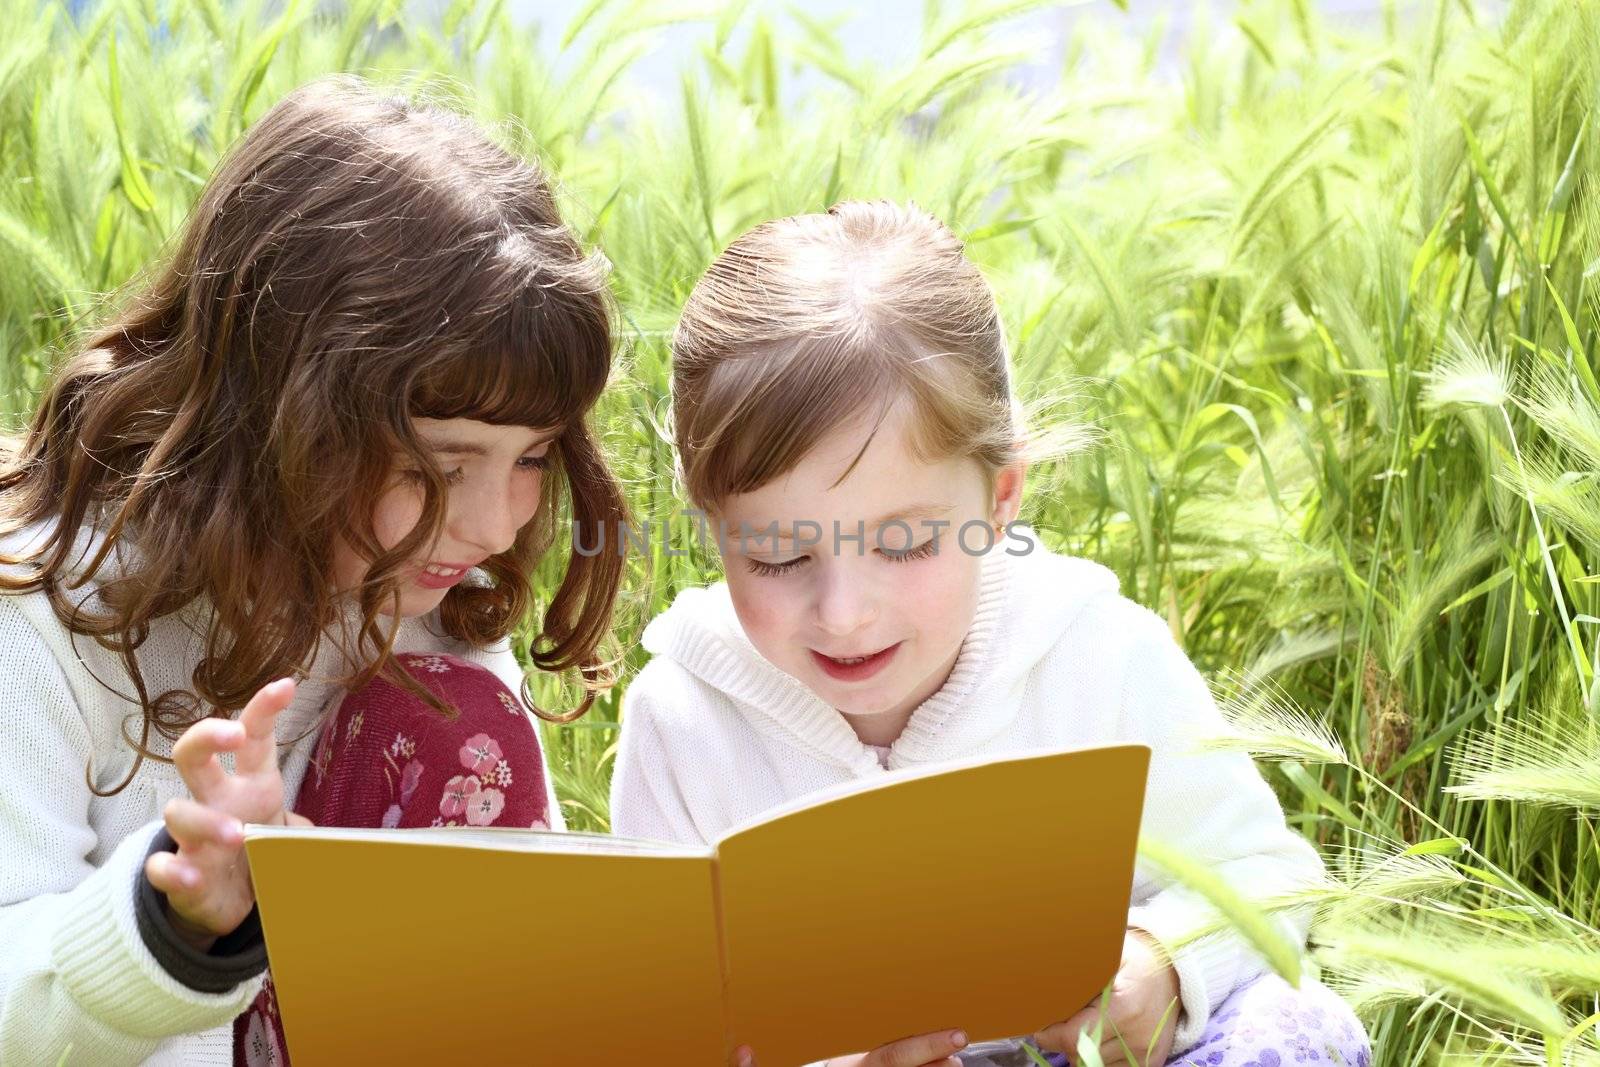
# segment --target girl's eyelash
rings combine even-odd
[[[788,573],[807,561],[809,556],[803,556],[780,563],[771,563],[746,557],[747,568],[751,573],[766,577],[776,577]],[[937,538],[933,538],[920,545],[902,552],[882,551],[883,558],[888,561],[897,563],[921,560],[929,558],[937,552]]]
[[[762,576],[771,577],[780,576],[793,570],[805,562],[810,557],[803,556],[776,564],[749,558],[745,560],[751,573]]]
[[[899,552],[883,551],[884,559],[893,562],[906,562],[926,559],[934,555],[937,550],[937,538],[935,537],[914,548]]]
[[[525,470],[537,470],[542,471],[550,467],[550,458],[548,454],[540,456],[524,456],[518,461]],[[444,478],[447,485],[461,484],[465,479],[464,470],[459,467],[444,473]],[[402,475],[409,480],[420,483],[425,480],[421,471],[413,469],[402,470]]]
[[[459,484],[464,478],[464,472],[460,467],[444,473],[444,479],[447,485]],[[406,479],[420,484],[426,480],[422,471],[415,469],[403,469],[400,474]]]

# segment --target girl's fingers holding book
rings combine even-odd
[[[1100,1014],[1100,1006],[1096,1003],[1082,1010],[1066,1020],[1050,1025],[1034,1035],[1035,1041],[1043,1051],[1075,1054],[1080,1033],[1094,1025]]]
[[[940,1031],[901,1039],[879,1047],[858,1060],[860,1067],[924,1067],[929,1064],[942,1064],[967,1045],[966,1034],[961,1031]]]
[[[960,1067],[959,1060],[946,1053],[964,1048],[968,1042],[961,1031],[924,1035],[893,1042],[869,1053],[830,1058],[821,1067]],[[730,1056],[730,1067],[759,1067],[750,1046],[738,1046]]]

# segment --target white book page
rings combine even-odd
[[[724,831],[717,839],[719,843],[757,827],[814,807],[909,780],[936,776],[967,768],[1021,761],[1046,756],[1105,747],[1123,747],[1119,745],[1088,744],[1081,746],[1020,749],[999,754],[992,754],[899,768],[829,786],[768,809]]]

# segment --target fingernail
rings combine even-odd
[[[751,1052],[747,1049],[742,1049],[738,1054],[737,1060],[740,1067],[751,1067],[754,1061]]]
[[[967,1037],[964,1031],[957,1030],[951,1034],[951,1041],[956,1048],[964,1048],[968,1043]]]
[[[231,837],[238,840],[242,840],[244,833],[244,827],[242,821],[234,820],[229,826],[229,832]]]

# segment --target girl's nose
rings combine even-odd
[[[521,524],[518,519],[516,502],[505,486],[470,493],[452,492],[450,504],[450,533],[457,541],[477,547],[486,555],[496,555],[509,550],[513,545]]]
[[[817,569],[827,572],[820,577],[816,593],[815,620],[819,629],[831,635],[845,636],[858,631],[875,621],[878,613],[875,594],[866,576],[852,572],[851,568],[841,565],[843,559],[833,559]]]

